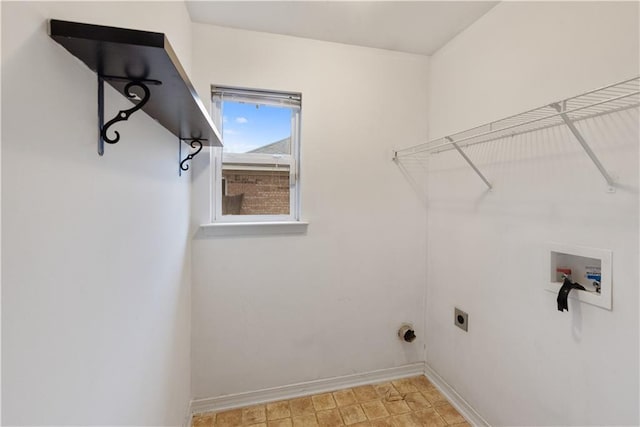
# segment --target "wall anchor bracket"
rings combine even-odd
[[[148,101],[150,97],[150,91],[147,85],[158,85],[162,84],[159,80],[137,79],[113,76],[105,75],[98,75],[98,124],[99,128],[98,153],[101,157],[104,153],[104,142],[111,144],[117,143],[120,139],[120,135],[118,131],[114,131],[116,138],[110,138],[107,134],[107,130],[113,125],[118,122],[127,120],[135,112],[141,109]],[[105,124],[104,121],[104,80],[111,80],[124,82],[128,82],[124,88],[124,94],[128,99],[137,101],[133,108],[124,110],[120,110],[116,116]],[[130,91],[133,87],[137,87],[143,90],[143,97],[141,98],[134,92]]]
[[[490,190],[493,188],[492,185],[482,173],[475,165],[472,161],[461,148],[452,138],[447,136],[445,139],[450,142],[453,146],[465,160],[487,186]]]
[[[561,118],[594,164],[605,179],[608,186],[607,192],[611,193],[615,192],[615,181],[611,175],[607,171],[575,125],[565,112],[566,110],[566,105],[564,101],[563,104],[557,103],[550,104],[550,106],[560,113]]]
[[[179,155],[182,159],[181,150],[181,141],[189,142],[189,144],[195,151],[189,154],[183,159],[180,161],[179,174],[181,177],[181,172],[189,170],[189,165],[185,163],[191,160],[198,154],[199,154],[203,147],[203,141],[207,141],[207,139],[199,138],[179,138]]]

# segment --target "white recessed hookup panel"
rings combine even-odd
[[[612,250],[569,245],[556,243],[551,243],[549,254],[550,265],[549,276],[549,283],[545,284],[545,289],[558,294],[563,281],[562,274],[570,273],[571,280],[584,286],[588,291],[574,290],[569,294],[569,298],[577,299],[583,302],[610,310],[612,309]]]

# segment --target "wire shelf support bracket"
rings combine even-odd
[[[552,103],[550,106],[560,113],[560,116],[566,125],[594,164],[607,182],[608,186],[607,192],[615,192],[615,181],[611,175],[607,171],[591,148],[573,122],[564,111],[566,110],[566,103]]]
[[[450,137],[446,137],[444,138],[452,144],[452,145],[464,159],[475,172],[482,180],[487,186],[489,190],[494,189],[492,185],[484,175],[467,155],[454,140]]]
[[[612,193],[616,191],[616,177],[608,172],[575,124],[580,121],[622,111],[640,106],[640,77],[635,77],[624,81],[606,86],[572,97],[480,126],[410,147],[393,151],[393,160],[397,162],[404,158],[437,154],[451,150],[457,150],[469,165],[491,190],[492,185],[465,153],[462,148],[558,126],[567,126],[570,131],[602,175],[608,186],[607,191]]]

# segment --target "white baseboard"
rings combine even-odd
[[[192,427],[192,419],[191,406],[190,402],[188,406],[187,404],[187,408],[184,421],[183,423],[183,427]]]
[[[424,366],[424,373],[427,378],[440,391],[468,422],[477,427],[490,427],[490,424],[467,402],[441,377],[426,363]]]
[[[312,381],[242,393],[211,398],[197,399],[191,402],[190,414],[218,411],[268,402],[299,397],[319,393],[387,381],[424,374],[425,365],[422,361],[414,364],[362,373]]]

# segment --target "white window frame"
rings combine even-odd
[[[213,121],[223,135],[223,103],[226,96],[230,96],[233,101],[243,101],[258,103],[262,105],[284,105],[292,109],[290,146],[291,154],[237,153],[223,153],[223,147],[217,147],[210,150],[211,156],[211,182],[212,190],[211,217],[212,223],[241,223],[280,222],[300,222],[300,164],[299,160],[301,101],[301,93],[250,89],[212,85],[211,108]],[[289,215],[222,215],[222,174],[223,164],[257,165],[267,165],[288,166],[289,174]]]

